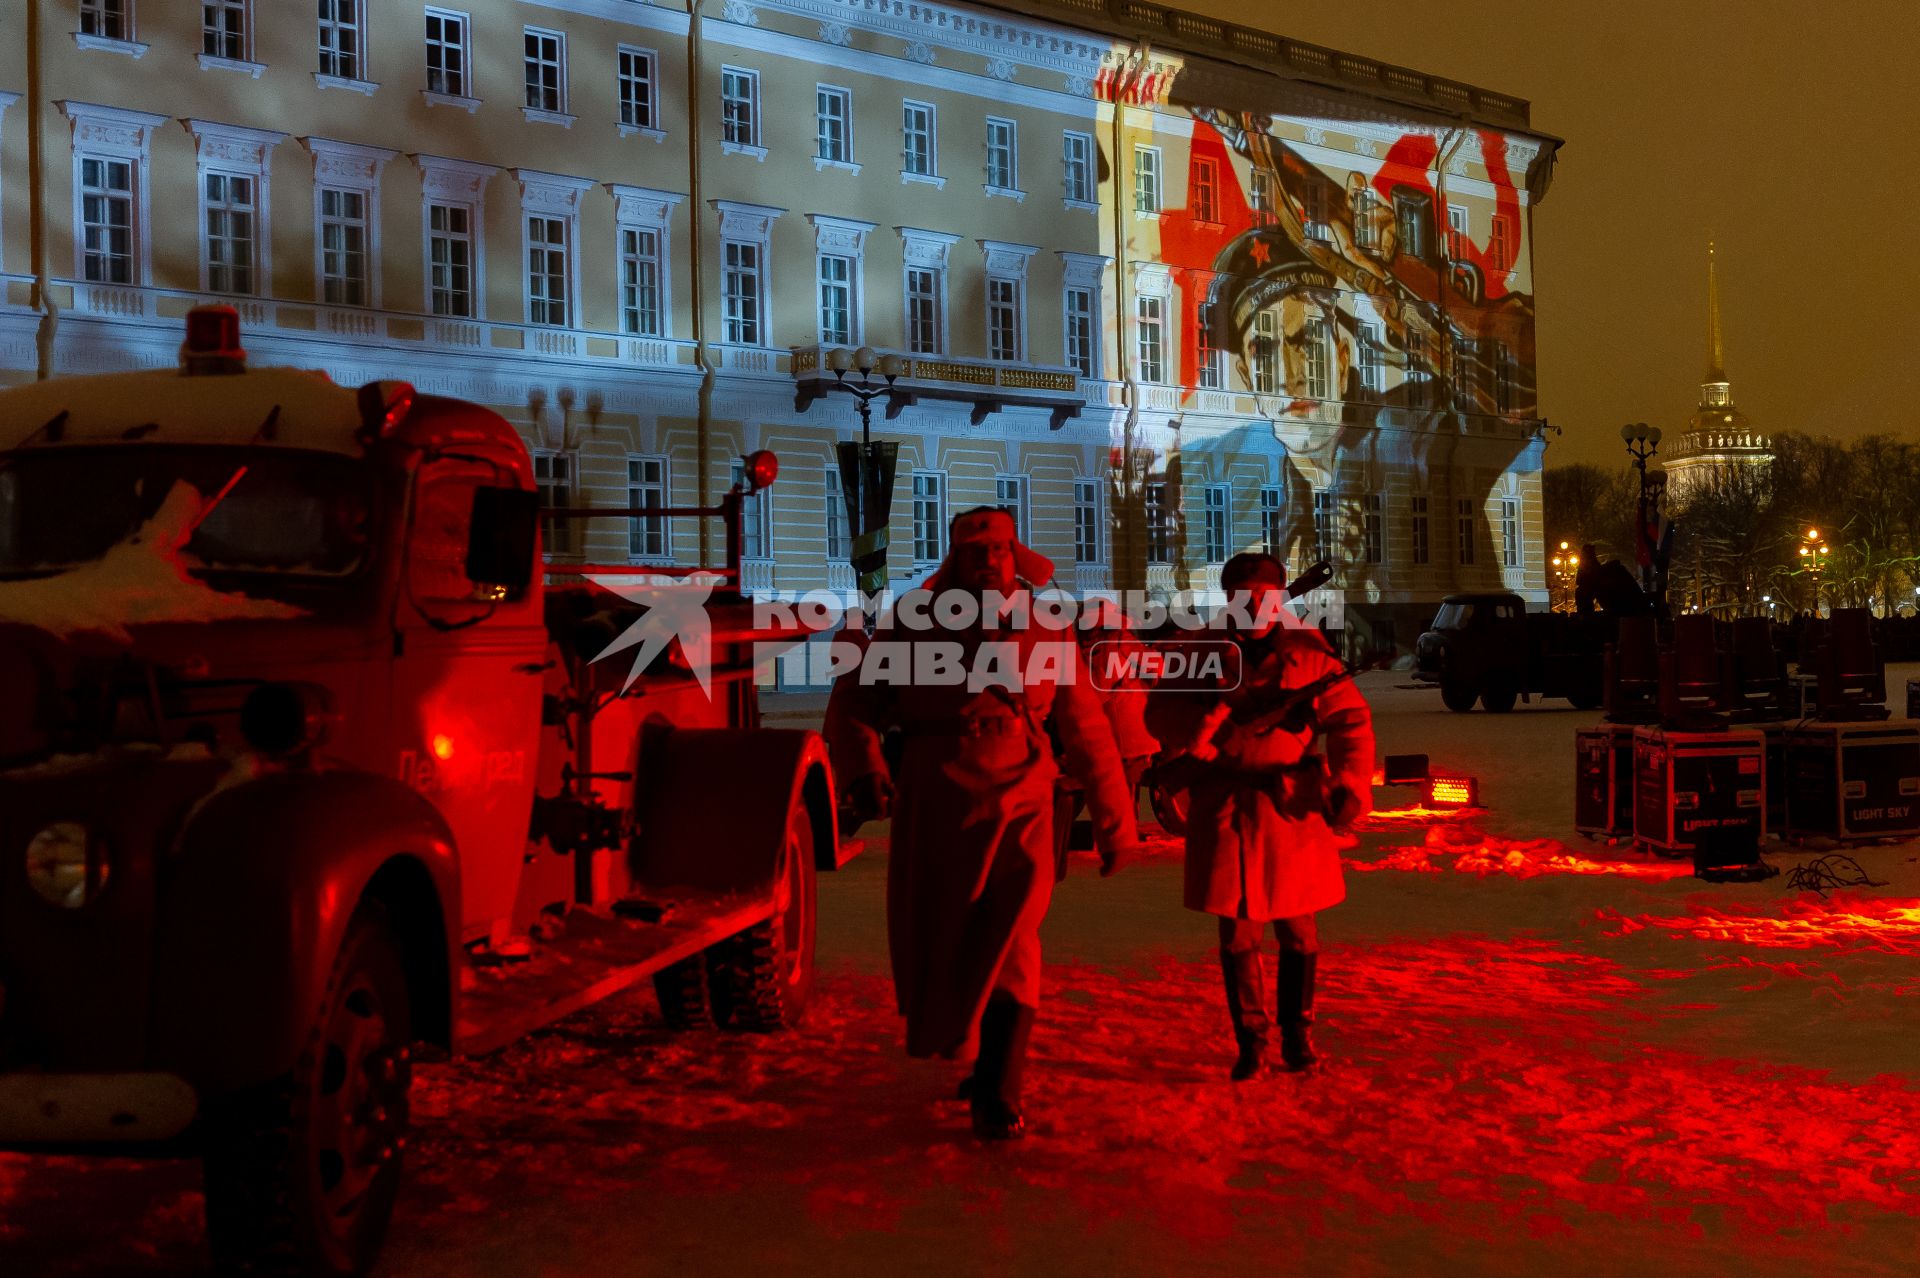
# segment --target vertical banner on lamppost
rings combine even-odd
[[[836,446],[842,493],[852,537],[850,561],[856,575],[856,586],[864,598],[876,598],[885,590],[891,498],[896,471],[898,444],[894,441],[844,442]]]

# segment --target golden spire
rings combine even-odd
[[[1706,384],[1725,383],[1727,379],[1724,368],[1724,356],[1715,264],[1714,244],[1710,239],[1709,251],[1708,308],[1709,365],[1705,379]]]

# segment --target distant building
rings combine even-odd
[[[1696,494],[1743,472],[1764,472],[1774,458],[1767,435],[1752,429],[1747,417],[1734,406],[1725,364],[1714,249],[1709,246],[1708,310],[1709,362],[1698,405],[1685,430],[1664,457],[1668,502],[1673,509],[1683,508]]]
[[[556,503],[687,505],[725,491],[743,450],[775,448],[783,475],[749,510],[743,583],[752,591],[850,590],[849,539],[832,448],[859,430],[852,401],[831,391],[826,350],[868,344],[907,363],[873,430],[900,443],[889,565],[896,584],[921,576],[943,555],[948,515],[981,503],[1007,506],[1068,588],[1207,589],[1231,553],[1264,546],[1293,564],[1335,559],[1358,646],[1407,645],[1449,591],[1511,589],[1545,604],[1534,342],[1532,207],[1547,191],[1558,141],[1531,128],[1525,101],[1400,67],[1154,6],[800,0],[481,0],[456,8],[365,2],[91,0],[9,8],[0,25],[0,380],[172,364],[187,308],[214,300],[238,307],[254,362],[320,368],[344,384],[391,377],[496,407],[524,432],[545,494]],[[553,559],[686,565],[719,555],[688,523],[651,529],[604,522],[548,537]]]

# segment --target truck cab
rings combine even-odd
[[[1524,600],[1512,592],[1484,592],[1445,596],[1430,628],[1417,639],[1414,678],[1438,686],[1444,706],[1456,712],[1470,711],[1477,702],[1492,714],[1510,711],[1518,700],[1539,696],[1564,697],[1579,709],[1594,709],[1602,699],[1604,649],[1611,632],[1611,617],[1606,614],[1572,615],[1528,612]]]
[[[0,1148],[190,1153],[204,1160],[209,1234],[218,1266],[359,1274],[375,1260],[404,1164],[410,1072],[422,1055],[486,1051],[593,1000],[651,978],[670,1024],[774,1031],[800,1018],[813,980],[814,872],[840,864],[832,780],[819,737],[759,725],[755,667],[803,632],[758,624],[738,585],[739,490],[710,508],[541,510],[525,445],[497,413],[388,381],[349,389],[305,370],[247,368],[233,311],[205,307],[190,315],[180,369],[60,379],[0,391],[0,764],[0,891]],[[708,570],[544,563],[543,522],[704,517],[726,525],[728,564]],[[746,484],[772,483],[778,465],[768,453],[748,459]],[[649,643],[621,643],[663,619]]]

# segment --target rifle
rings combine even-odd
[[[1330,687],[1353,676],[1354,668],[1344,666],[1339,670],[1295,688],[1275,689],[1272,694],[1231,708],[1217,707],[1199,739],[1186,749],[1158,760],[1145,774],[1146,781],[1164,791],[1187,790],[1210,770],[1218,753],[1212,742],[1220,728],[1229,722],[1258,734],[1291,724],[1290,731],[1299,731],[1315,700]],[[1317,766],[1303,760],[1299,767]]]

